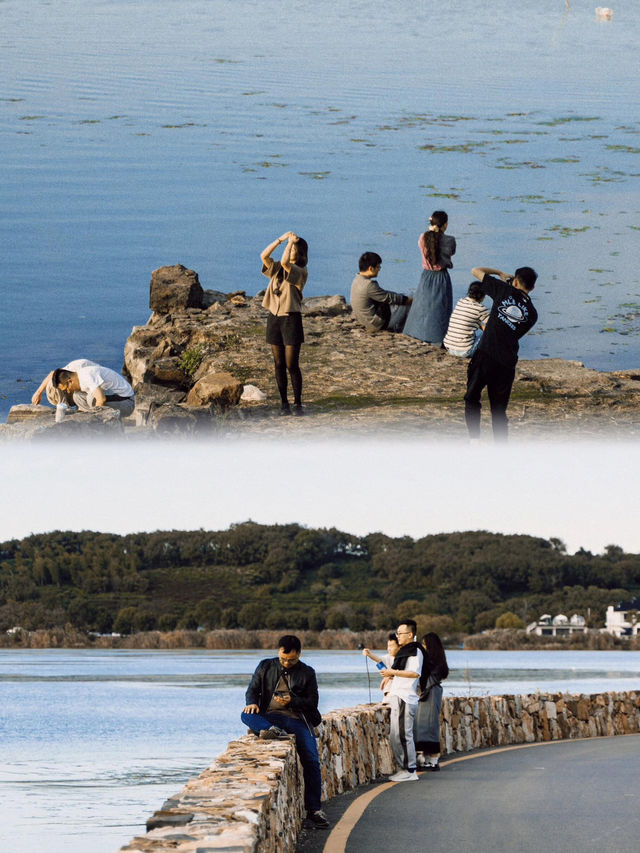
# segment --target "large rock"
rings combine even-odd
[[[184,402],[186,398],[186,391],[166,386],[144,382],[136,387],[136,399],[135,418],[137,426],[145,426],[149,420],[149,415],[152,408],[157,408],[166,404],[178,404]]]
[[[308,316],[335,316],[351,313],[351,307],[347,303],[344,296],[336,294],[335,295],[318,297],[305,298],[303,302],[303,315]]]
[[[11,406],[7,419],[8,424],[28,423],[37,424],[48,424],[54,421],[55,409],[44,405],[22,404]]]
[[[213,404],[225,408],[235,405],[239,402],[243,391],[243,383],[234,378],[231,374],[224,372],[209,373],[198,380],[189,393],[187,399],[187,404],[191,406],[205,406]]]
[[[201,309],[203,305],[203,291],[196,272],[178,264],[173,266],[166,266],[153,271],[150,286],[150,309],[160,314],[169,314],[175,311],[182,311],[189,308],[196,308]]]
[[[204,427],[211,427],[212,419],[208,410],[190,407],[184,404],[166,403],[161,405],[151,404],[147,421],[147,426],[152,428],[157,433],[161,435],[188,435]]]
[[[189,386],[191,382],[188,376],[180,366],[180,359],[176,356],[155,358],[151,361],[144,376],[144,381],[162,385],[168,385],[180,388]]]

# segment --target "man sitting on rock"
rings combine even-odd
[[[303,770],[307,816],[317,828],[326,828],[330,825],[321,807],[321,771],[313,726],[320,724],[321,716],[318,710],[318,691],[315,670],[300,661],[301,645],[299,638],[293,635],[284,635],[278,642],[278,657],[263,659],[255,670],[246,693],[246,704],[241,715],[242,722],[262,740],[286,739],[291,735],[295,736],[297,750]]]
[[[82,367],[79,365],[80,359],[62,368],[58,368],[50,374],[52,387],[60,393],[61,398],[71,398],[80,411],[93,412],[98,407],[107,407],[119,411],[121,417],[127,417],[134,411],[135,401],[133,389],[123,376],[108,368],[92,362],[83,361]],[[40,402],[36,398],[38,391],[31,401]]]
[[[369,251],[361,255],[359,262],[359,273],[352,282],[350,301],[355,318],[366,330],[372,333],[384,331],[402,332],[412,299],[406,295],[382,289],[376,279],[381,267],[382,259],[377,253]]]

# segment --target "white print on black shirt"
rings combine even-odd
[[[528,312],[525,306],[516,302],[514,298],[510,296],[502,301],[498,308],[498,315],[502,321],[506,323],[512,330],[516,330],[517,326],[528,321]]]

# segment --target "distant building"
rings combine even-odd
[[[637,637],[640,632],[640,599],[634,598],[629,601],[608,606],[606,613],[605,632],[612,634],[617,637]]]
[[[573,614],[569,620],[564,614],[559,614],[553,617],[549,614],[543,614],[537,622],[530,623],[526,629],[526,634],[535,634],[539,636],[550,636],[554,637],[563,636],[569,636],[576,633],[585,634],[588,632],[585,618],[578,614]]]

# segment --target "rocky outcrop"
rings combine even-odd
[[[261,306],[261,294],[252,299],[241,291],[225,294],[206,290],[200,308],[172,305],[171,312],[155,310],[146,326],[134,328],[125,348],[125,365],[139,397],[143,423],[151,404],[186,403],[207,406],[215,418],[216,401],[191,389],[209,375],[224,371],[241,383],[254,385],[269,395],[265,402],[218,403],[227,407],[226,428],[245,433],[291,432],[298,435],[339,430],[416,432],[435,431],[453,436],[466,434],[462,399],[466,385],[467,360],[452,357],[442,350],[403,335],[384,333],[370,336],[355,321],[343,296],[309,297],[303,301],[305,340],[301,354],[305,408],[313,418],[265,420],[264,415],[279,407],[269,348],[264,339],[266,312]],[[640,370],[605,373],[587,369],[580,362],[555,359],[519,362],[509,411],[512,433],[595,436],[612,433],[636,435],[640,432]],[[170,267],[153,273],[164,282],[183,267]],[[245,418],[233,417],[243,411]]]
[[[251,298],[242,291],[227,293],[202,289],[196,272],[179,265],[154,270],[151,283],[151,317],[145,325],[134,327],[124,347],[124,369],[136,392],[135,425],[152,430],[171,423],[171,430],[202,428],[220,426],[219,411],[224,410],[224,430],[263,436],[289,434],[299,437],[356,430],[359,435],[389,433],[466,437],[463,398],[466,386],[467,359],[454,358],[440,349],[400,334],[382,333],[372,336],[357,324],[343,296],[309,297],[303,301],[305,340],[301,353],[306,418],[278,418],[279,398],[275,384],[270,348],[265,341],[266,312],[261,305],[261,294]],[[549,358],[519,361],[509,408],[512,435],[551,437],[570,440],[580,437],[634,437],[640,434],[640,369],[605,373],[585,368],[581,362]],[[268,396],[241,399],[236,389],[251,384]],[[490,437],[490,418],[483,417],[483,430]],[[227,374],[232,380],[219,383],[216,374]],[[1,427],[2,437],[10,437],[6,427]],[[16,435],[26,427],[14,427]]]
[[[249,734],[229,744],[227,751],[196,779],[190,781],[180,793],[170,799],[147,821],[148,834],[135,838],[121,850],[130,853],[159,853],[170,849],[182,853],[195,853],[199,850],[232,850],[244,853],[293,853],[303,818],[302,775],[293,740],[263,742]],[[445,754],[501,745],[640,733],[640,692],[587,695],[540,694],[525,696],[464,697],[445,698],[441,720],[441,741]],[[325,714],[319,729],[318,749],[321,761],[324,800],[393,772],[393,762],[388,738],[389,708],[375,703]]]

